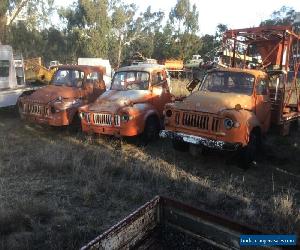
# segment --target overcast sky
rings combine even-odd
[[[196,4],[199,12],[199,18],[200,34],[214,34],[216,26],[220,23],[226,24],[230,28],[242,28],[259,25],[260,21],[270,17],[273,11],[280,9],[283,5],[293,7],[296,11],[300,12],[300,0],[224,0],[190,0],[191,2]],[[139,8],[139,12],[144,11],[150,4],[153,11],[161,10],[165,12],[165,16],[168,17],[170,8],[175,6],[177,0],[148,0],[150,1],[142,0],[123,0],[127,3],[135,3]],[[74,2],[74,0],[55,0],[55,4],[58,6],[66,6]],[[53,21],[57,23],[57,20]]]

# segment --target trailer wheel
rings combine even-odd
[[[175,139],[173,139],[172,142],[173,148],[178,151],[185,152],[187,152],[189,149],[189,144],[183,141]]]

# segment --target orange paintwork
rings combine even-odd
[[[81,87],[60,86],[54,85],[52,81],[49,85],[37,90],[29,95],[22,95],[18,100],[19,112],[22,118],[35,123],[51,125],[52,126],[59,126],[70,125],[78,111],[78,108],[93,101],[105,91],[105,84],[103,80],[103,75],[105,72],[105,68],[93,66],[69,65],[58,66],[57,72],[60,70],[77,70],[83,72],[84,74]],[[87,79],[87,75],[94,72],[99,74],[98,80],[93,80]]]
[[[89,133],[105,134],[117,136],[135,136],[141,134],[144,130],[145,124],[148,117],[154,115],[161,121],[163,117],[163,111],[165,104],[171,101],[171,96],[167,82],[165,68],[159,65],[146,64],[142,65],[137,65],[120,68],[115,75],[119,72],[146,72],[150,75],[148,88],[144,90],[127,90],[117,90],[111,89],[107,91],[102,95],[93,103],[80,108],[79,112],[82,114],[82,118],[81,122],[82,126],[82,131]],[[161,81],[154,84],[154,76],[161,73],[163,77]],[[129,118],[126,120],[121,118],[125,115]]]
[[[253,91],[250,95],[234,93],[227,93],[198,90],[194,92],[184,100],[180,102],[170,103],[165,106],[165,113],[172,111],[171,117],[165,117],[165,130],[177,133],[181,133],[233,144],[248,145],[249,134],[254,127],[259,127],[264,134],[268,129],[270,124],[270,107],[268,92],[263,96],[256,94],[256,86],[259,80],[269,78],[264,71],[232,68],[225,69],[217,69],[210,72],[237,72],[251,74],[255,79]],[[224,118],[230,118],[237,126],[230,129],[225,129],[224,122]],[[197,117],[209,117],[205,129],[199,129],[200,123]],[[183,119],[191,119],[196,126],[187,126],[183,124]],[[240,109],[236,108],[236,104],[240,106]]]

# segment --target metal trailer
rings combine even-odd
[[[127,217],[81,248],[81,250],[94,250],[99,249],[103,250],[134,249],[156,249],[203,249],[207,250],[212,249],[240,249],[240,234],[262,234],[262,232],[240,224],[229,219],[184,204],[164,197],[157,196],[152,200],[148,202]],[[279,246],[266,249],[281,249]],[[258,249],[253,247],[250,249]]]

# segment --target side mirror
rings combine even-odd
[[[190,92],[192,92],[196,87],[199,83],[200,81],[200,80],[196,78],[194,79],[186,85],[187,90]]]

